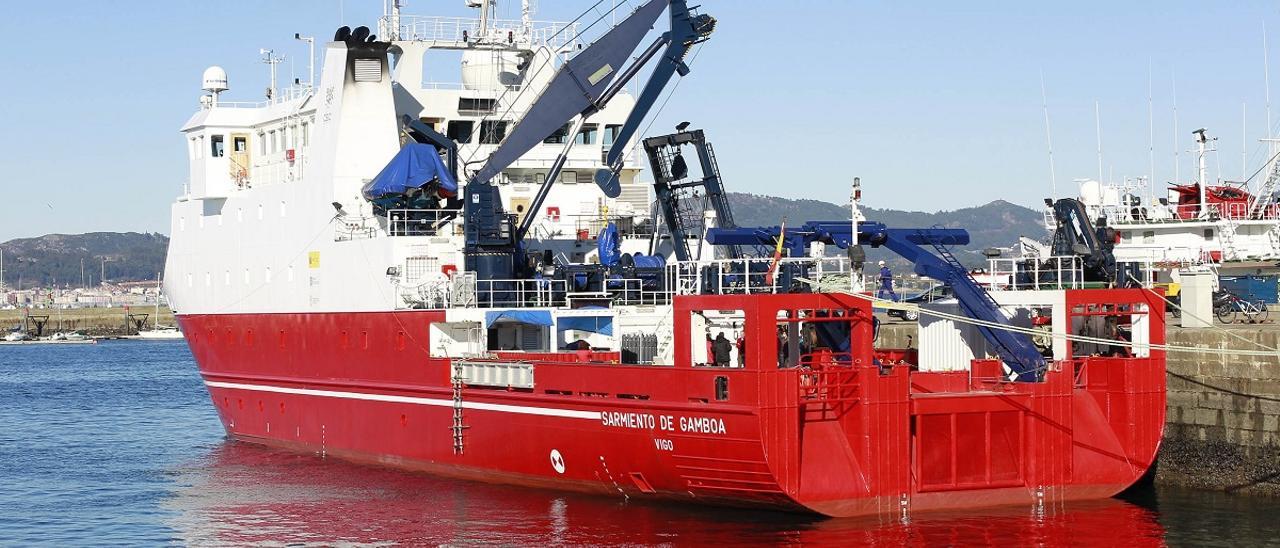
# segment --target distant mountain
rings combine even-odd
[[[95,232],[75,235],[52,234],[34,238],[16,239],[0,244],[4,257],[4,281],[11,287],[17,287],[20,280],[23,287],[59,285],[76,287],[83,282],[92,285],[99,284],[104,269],[107,280],[112,282],[154,280],[163,267],[169,239],[161,234]]]
[[[1016,244],[1020,235],[1041,239],[1048,235],[1040,212],[1001,200],[997,200],[981,206],[931,213],[871,208],[862,208],[867,219],[881,222],[891,227],[914,228],[940,226],[968,230],[972,242],[967,246],[954,249],[958,258],[970,266],[985,266],[986,260],[982,253],[984,249],[995,247],[1008,247]],[[776,226],[785,218],[791,223],[797,224],[811,220],[843,220],[849,218],[849,207],[821,201],[802,199],[798,200],[732,192],[728,194],[736,223],[741,226]],[[899,268],[907,263],[888,251],[867,249],[870,261],[885,260]]]

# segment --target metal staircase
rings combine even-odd
[[[1249,211],[1249,217],[1254,219],[1263,218],[1267,208],[1273,203],[1273,195],[1280,187],[1280,162],[1273,159],[1271,168],[1269,172],[1266,180],[1260,188]]]
[[[920,238],[931,244],[936,253],[952,272],[948,280],[961,306],[969,316],[979,320],[1011,327],[1012,325],[1002,311],[1000,306],[994,299],[973,277],[947,246],[919,231]],[[980,332],[1001,359],[1006,364],[1024,380],[1037,379],[1042,378],[1045,361],[1028,336],[1008,330],[990,326],[979,326]]]

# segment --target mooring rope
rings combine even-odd
[[[972,325],[1042,337],[1085,343],[1132,348],[1150,349],[1171,352],[1263,357],[1280,357],[1280,352],[1250,340],[1268,350],[1250,350],[1186,346],[1151,343],[1135,343],[1130,341],[1066,333],[1060,333],[1004,324],[923,308],[918,305],[882,299],[872,295],[857,293],[841,288],[823,287],[821,283],[805,279],[798,279],[824,292],[842,294],[870,301],[875,308],[914,311],[921,315],[947,319],[958,323]]]

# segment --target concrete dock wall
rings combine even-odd
[[[1245,356],[1214,351],[1201,353],[1170,352],[1167,359],[1168,381],[1167,425],[1156,481],[1190,486],[1280,495],[1280,356]],[[1195,329],[1169,328],[1167,341],[1170,346],[1254,351],[1280,347],[1280,326],[1266,324],[1258,326],[1230,326],[1225,328]]]

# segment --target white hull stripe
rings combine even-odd
[[[454,407],[454,400],[354,392],[323,390],[211,381],[204,381],[208,387],[299,395],[397,403],[445,407]],[[600,421],[601,413],[597,411],[585,411],[551,408],[472,402],[463,401],[460,406],[465,409],[469,409],[566,418],[586,419]]]

